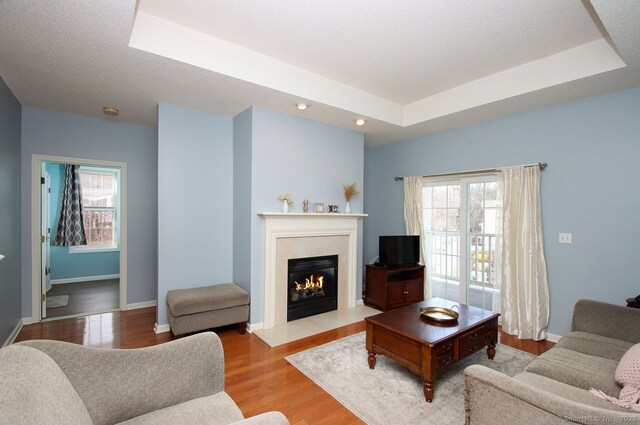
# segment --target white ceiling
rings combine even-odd
[[[158,101],[232,116],[253,105],[354,129],[353,117],[366,116],[365,139],[368,145],[377,145],[427,134],[513,113],[633,86],[640,85],[640,2],[633,0],[563,0],[451,0],[447,1],[327,0],[320,2],[293,0],[255,0],[251,2],[199,0],[140,0],[137,5],[129,0],[103,2],[88,0],[0,0],[0,75],[23,105],[100,116],[103,105],[119,106],[121,113],[117,119],[155,125]],[[303,113],[294,109],[293,104],[303,99],[313,106]]]

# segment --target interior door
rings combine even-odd
[[[45,163],[42,163],[41,194],[41,233],[40,237],[41,247],[41,318],[46,318],[46,292],[51,289],[50,270],[50,241],[51,237],[50,220],[50,200],[51,196],[50,175],[45,168]]]

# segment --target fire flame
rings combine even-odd
[[[304,285],[300,284],[296,281],[295,282],[297,291],[308,290],[306,289],[315,290],[320,290],[323,288],[323,284],[324,276],[319,276],[315,282],[313,273],[309,278],[305,278],[305,282]]]

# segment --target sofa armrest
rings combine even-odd
[[[613,423],[634,422],[638,420],[638,414],[600,408],[580,403],[560,397],[483,366],[473,365],[466,368],[464,373],[465,387],[465,425],[510,425],[516,423],[520,425],[530,425],[568,423],[592,424],[596,422],[603,423]]]
[[[586,332],[633,343],[640,343],[640,309],[636,309],[597,301],[583,299],[578,301],[574,307],[572,326],[572,331],[577,331]]]
[[[280,412],[271,411],[261,414],[236,422],[230,425],[289,425],[289,422],[285,415]]]
[[[221,341],[215,333],[208,332],[191,336],[148,348],[132,349],[111,349],[95,348],[57,341],[34,340],[21,343],[45,352],[59,365],[85,404],[95,425],[113,424],[182,402],[214,394],[224,389],[224,359]]]

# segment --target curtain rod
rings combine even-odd
[[[496,168],[488,169],[471,170],[467,171],[446,173],[438,174],[427,175],[421,176],[425,178],[432,177],[436,177],[455,176],[482,173],[497,172],[500,170]],[[543,163],[539,162],[539,163],[520,165],[526,167],[533,167],[538,166],[542,170],[547,167],[547,163]],[[399,181],[405,178],[400,176],[395,176],[394,179],[395,181]]]

